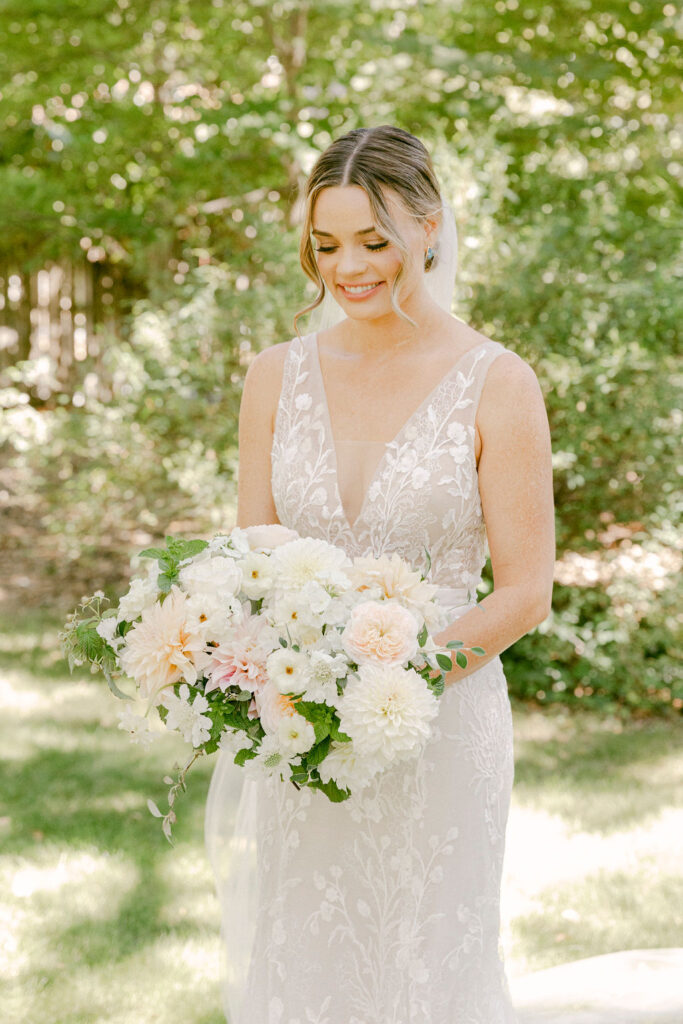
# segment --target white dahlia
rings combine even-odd
[[[359,754],[379,755],[389,762],[405,759],[415,755],[431,733],[429,723],[438,713],[438,702],[425,681],[412,669],[386,665],[366,664],[359,667],[358,674],[349,678],[338,710],[341,730],[351,737]]]
[[[286,589],[301,590],[307,583],[315,582],[336,592],[348,589],[350,585],[347,570],[351,568],[351,563],[344,551],[320,539],[312,538],[299,538],[277,548],[271,556],[276,575],[277,586]]]
[[[164,690],[183,678],[192,683],[196,682],[199,672],[210,662],[210,656],[206,651],[205,625],[189,613],[187,596],[174,585],[163,603],[155,603],[143,611],[141,619],[125,636],[126,643],[119,655],[120,664],[124,672],[135,681],[139,688],[141,696],[152,702]]]

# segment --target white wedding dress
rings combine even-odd
[[[499,657],[444,690],[430,742],[419,759],[395,766],[345,802],[332,805],[320,791],[296,788],[278,777],[243,783],[236,819],[222,795],[236,785],[240,771],[222,753],[212,781],[207,808],[207,840],[222,903],[226,982],[226,1013],[230,1024],[512,1024],[514,1019],[499,949],[499,900],[505,835],[513,773],[511,714],[506,684]],[[272,491],[280,522],[303,535],[322,538],[343,547],[350,556],[396,552],[426,571],[425,547],[432,557],[430,580],[439,584],[453,620],[471,608],[485,558],[485,537],[474,453],[474,419],[488,366],[506,349],[489,340],[465,353],[408,419],[392,442],[376,447],[374,474],[365,470],[364,498],[352,527],[340,496],[354,483],[353,464],[336,449],[331,430],[315,334],[293,340],[287,354],[272,451]],[[364,474],[354,474],[357,489]]]

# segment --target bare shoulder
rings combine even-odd
[[[288,341],[275,344],[259,352],[250,360],[245,377],[240,407],[240,420],[249,431],[258,423],[266,424],[272,433],[274,428],[277,409],[282,386],[284,366],[292,341]]]
[[[281,381],[285,360],[292,341],[278,343],[261,350],[251,359],[246,374],[251,378],[258,381],[261,385],[271,383],[279,385]]]
[[[493,360],[488,370],[482,391],[478,415],[478,419],[482,422],[504,419],[518,415],[524,416],[541,411],[545,414],[544,400],[536,373],[528,363],[514,352],[507,350]]]

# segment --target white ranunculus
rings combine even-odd
[[[438,702],[425,681],[416,671],[398,666],[368,664],[359,666],[358,674],[349,678],[338,710],[341,730],[351,737],[359,753],[380,756],[391,762],[410,757],[417,753],[431,734],[430,722],[438,713]]]
[[[244,528],[243,532],[247,539],[250,549],[258,551],[271,550],[291,541],[298,539],[299,535],[296,531],[279,524],[263,524]]]
[[[116,618],[117,622],[125,621],[131,623],[135,621],[145,610],[156,602],[158,594],[158,589],[156,581],[158,574],[158,569],[153,573],[141,578],[137,577],[132,580],[128,591],[120,600]]]
[[[299,714],[295,714],[283,717],[278,724],[277,738],[280,751],[287,760],[295,756],[309,751],[315,743],[315,731],[313,725]]]
[[[168,710],[165,725],[170,730],[178,730],[182,735],[185,741],[191,743],[193,747],[199,746],[210,738],[211,718],[203,713],[209,710],[209,704],[205,697],[200,694],[195,695],[194,700],[190,702],[190,691],[186,683],[179,687],[179,694],[170,693],[164,694],[164,704]]]
[[[350,585],[347,570],[351,568],[351,563],[344,551],[325,541],[314,538],[300,538],[280,546],[272,554],[277,586],[286,589],[301,590],[306,584],[313,582],[336,593],[348,589]]]
[[[271,557],[263,553],[249,551],[239,560],[238,565],[242,574],[242,591],[250,599],[257,600],[267,595],[274,585],[275,575]]]
[[[241,571],[233,558],[220,555],[211,556],[207,549],[179,570],[179,582],[182,589],[191,597],[201,595],[214,597],[216,601],[225,601],[237,593],[241,584]]]
[[[280,647],[269,655],[266,661],[266,666],[269,679],[281,694],[300,693],[305,689],[308,678],[308,660],[305,654],[296,651],[291,648],[284,648]]]

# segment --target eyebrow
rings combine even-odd
[[[356,232],[357,235],[363,235],[375,232],[379,233],[377,228],[373,226]],[[335,237],[331,234],[320,230],[310,229],[312,234],[324,237]]]

